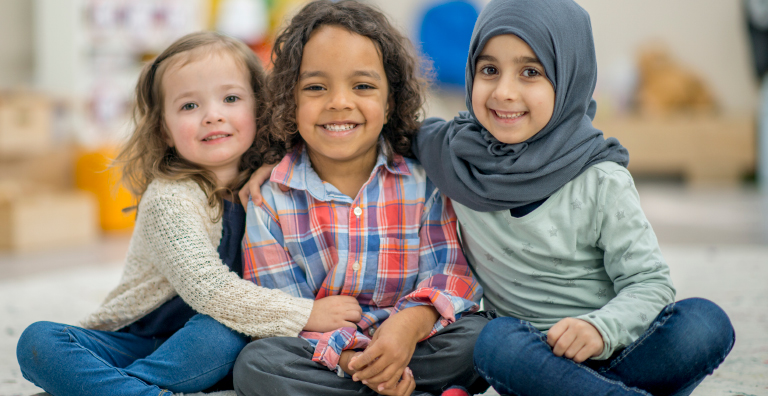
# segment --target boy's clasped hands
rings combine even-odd
[[[405,309],[393,314],[376,329],[371,342],[364,352],[344,351],[350,356],[345,372],[353,376],[353,380],[362,382],[379,394],[392,396],[409,395],[413,392],[416,386],[413,374],[408,365],[418,342],[428,337],[439,315],[433,306],[417,306]]]
[[[342,352],[339,361],[339,366],[356,381],[360,381],[379,394],[391,396],[411,395],[416,386],[413,374],[408,365],[418,342],[428,336],[440,315],[432,306],[418,306],[405,309],[393,314],[376,329],[368,346],[364,351],[346,350]],[[333,331],[343,327],[356,327],[362,316],[362,310],[355,297],[340,295],[325,297],[314,301],[313,309],[304,330],[322,332]]]

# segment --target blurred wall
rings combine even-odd
[[[755,111],[757,100],[757,81],[752,68],[752,57],[748,50],[746,30],[742,16],[741,2],[736,0],[622,0],[618,1],[598,0],[575,0],[590,13],[595,39],[599,74],[603,82],[609,77],[624,73],[621,69],[632,63],[638,46],[657,39],[663,40],[680,64],[702,76],[726,111],[746,113]],[[400,26],[414,36],[424,9],[437,0],[368,0],[380,7]],[[474,0],[479,5],[487,4],[488,0]]]
[[[0,89],[9,88],[28,87],[32,85],[34,67],[33,30],[33,12],[31,0],[0,0]]]
[[[725,109],[734,112],[751,112],[756,109],[758,84],[752,65],[752,57],[748,45],[748,38],[740,1],[734,0],[626,0],[616,1],[594,0],[575,0],[590,13],[595,39],[599,73],[605,72],[609,73],[626,58],[633,58],[637,47],[650,40],[660,39],[667,44],[673,55],[682,65],[693,70],[704,79]]]
[[[663,39],[682,64],[694,70],[704,78],[726,110],[737,112],[750,112],[756,108],[757,83],[753,73],[741,11],[741,2],[736,0],[678,0],[674,1],[656,0],[627,0],[617,1],[595,0],[576,0],[591,14],[597,52],[599,72],[603,77],[621,73],[618,69],[633,61],[637,46],[654,39]],[[34,65],[32,0],[0,0],[0,89],[32,84]],[[400,27],[414,36],[423,10],[439,0],[367,0],[383,9]],[[478,5],[486,4],[488,0],[475,0]]]

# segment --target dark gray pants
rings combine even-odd
[[[326,367],[311,360],[314,351],[307,341],[297,337],[276,337],[257,340],[247,345],[240,354],[234,366],[234,385],[238,396],[275,396],[378,395],[365,385],[347,378],[342,378]],[[463,317],[428,339],[418,343],[408,367],[412,369],[416,383],[415,395],[437,395],[450,386],[459,385],[469,389],[470,394],[484,392],[489,386],[474,370],[473,355],[475,342],[483,328],[492,318],[486,313],[478,313]]]

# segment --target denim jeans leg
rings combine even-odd
[[[162,341],[147,339],[124,333],[89,330],[67,325],[49,322],[35,322],[23,332],[17,345],[17,358],[24,378],[56,396],[99,396],[103,395],[126,396],[156,396],[171,393],[126,374],[122,368],[134,361],[151,353]]]
[[[493,319],[481,333],[475,346],[474,357],[475,368],[500,394],[525,395],[564,395],[583,396],[606,395],[649,395],[638,388],[631,388],[618,381],[612,380],[600,375],[590,368],[566,358],[555,356],[546,341],[546,336],[535,328],[529,322],[509,317]]]
[[[214,385],[231,372],[238,355],[250,340],[247,336],[230,329],[208,316],[199,313],[188,321],[183,328],[177,331],[155,351],[145,358],[137,360],[125,368],[125,372],[147,382],[178,393],[189,393],[200,392]]]
[[[648,330],[636,341],[600,367],[593,367],[602,375],[648,391],[655,395],[669,395],[682,396],[689,395],[705,376],[712,373],[726,357],[732,348],[735,340],[735,334],[729,318],[722,309],[710,301],[698,298],[691,298],[671,304],[664,308],[652,323]]]

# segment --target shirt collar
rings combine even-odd
[[[313,169],[305,145],[302,144],[286,155],[272,172],[270,181],[282,184],[292,189],[308,191],[315,199],[322,201],[338,200],[349,202],[353,199],[343,194],[335,187],[329,183],[325,183]],[[385,171],[397,175],[411,175],[410,170],[402,156],[398,154],[394,155],[393,166],[387,165],[387,158],[383,150],[379,150],[376,163],[371,173],[369,180],[379,173]],[[379,147],[386,147],[380,142]]]

